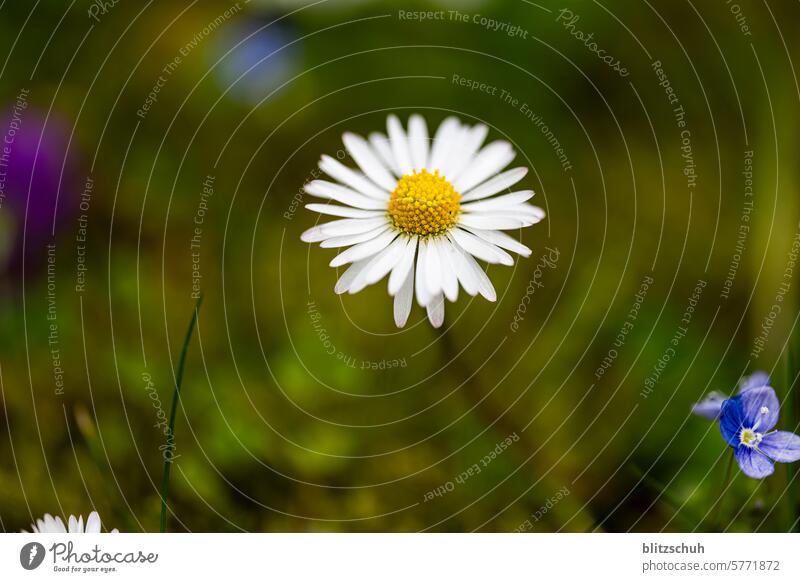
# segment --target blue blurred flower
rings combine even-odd
[[[251,18],[234,22],[223,30],[217,37],[214,49],[210,54],[220,84],[227,90],[229,95],[248,103],[257,103],[297,73],[299,69],[299,44],[295,42],[297,38],[294,28],[284,20],[271,22],[260,18]],[[217,64],[217,59],[223,59]]]
[[[770,475],[774,472],[774,462],[788,463],[800,460],[800,436],[786,431],[771,431],[777,423],[779,416],[779,402],[774,390],[769,385],[745,390],[736,396],[722,403],[720,417],[720,428],[722,436],[735,451],[736,459],[742,471],[751,478],[760,479]]]
[[[712,420],[716,420],[719,418],[723,402],[729,397],[718,391],[712,391],[701,401],[692,406],[692,412],[697,415]],[[758,371],[742,379],[739,388],[739,393],[755,388],[760,388],[769,384],[769,377],[767,373],[762,371]]]

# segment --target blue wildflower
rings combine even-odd
[[[723,437],[730,446],[734,448],[736,459],[742,471],[751,478],[760,479],[771,475],[774,471],[774,462],[788,463],[800,460],[800,436],[787,431],[772,431],[779,418],[779,402],[774,390],[769,385],[748,389],[721,403],[720,428]]]
[[[723,402],[729,397],[718,391],[712,391],[701,401],[692,406],[692,412],[697,415],[711,420],[715,420],[719,418]],[[741,393],[754,388],[758,388],[769,385],[769,377],[767,373],[762,371],[757,371],[741,380],[739,387],[739,393]]]

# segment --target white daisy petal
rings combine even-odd
[[[430,156],[429,169],[432,173],[439,169],[441,175],[441,168],[453,149],[458,143],[456,138],[460,131],[461,125],[457,118],[450,116],[445,119],[440,125],[436,132]]]
[[[386,211],[366,210],[345,206],[341,206],[333,204],[325,204],[314,203],[304,206],[309,210],[322,214],[341,217],[352,218],[367,218],[384,216]]]
[[[34,533],[46,534],[47,533],[70,534],[97,533],[101,533],[101,523],[100,518],[97,512],[92,512],[89,516],[86,523],[86,527],[84,529],[84,520],[82,516],[69,515],[65,522],[58,516],[53,516],[49,514],[45,514],[42,518],[36,519],[31,528]],[[118,533],[118,529],[114,529],[111,533]]]
[[[528,168],[522,167],[518,167],[499,174],[485,181],[481,184],[468,191],[462,192],[461,202],[467,202],[477,200],[496,194],[510,187],[518,182],[526,176],[528,172]]]
[[[414,282],[415,274],[412,260],[410,271],[406,273],[405,279],[394,298],[394,320],[398,328],[404,327],[409,317],[413,301]]]
[[[510,143],[503,141],[497,141],[488,145],[477,154],[464,171],[454,182],[455,189],[460,192],[465,192],[484,181],[510,164],[516,155]]]
[[[402,176],[402,172],[399,169],[393,154],[389,138],[385,135],[378,132],[374,132],[369,135],[369,141],[372,146],[386,167],[390,169],[396,178]]]
[[[496,301],[496,292],[490,280],[484,271],[471,255],[462,249],[461,251],[462,255],[471,269],[477,280],[478,284],[478,291],[483,297],[492,302]]]
[[[390,115],[387,120],[387,129],[393,154],[398,168],[403,175],[408,175],[413,173],[413,165],[408,144],[407,137],[399,120],[395,115]]]
[[[488,133],[488,127],[482,124],[471,127],[464,126],[461,130],[454,138],[456,143],[443,167],[441,174],[447,177],[453,183],[457,180],[465,169],[472,163],[476,153],[480,148]]]
[[[426,307],[428,318],[435,329],[441,327],[444,321],[444,299],[441,293],[436,295]]]
[[[532,225],[539,220],[532,217],[512,214],[478,213],[475,214],[465,213],[459,217],[459,225],[487,230],[514,230]]]
[[[101,533],[101,521],[99,515],[96,511],[92,511],[89,515],[86,522],[85,533]]]
[[[409,241],[408,237],[398,236],[391,244],[378,254],[371,258],[369,262],[350,287],[349,291],[351,294],[356,293],[364,288],[377,282],[389,273],[394,267],[403,257],[403,252]]]
[[[394,190],[397,180],[393,177],[379,158],[370,146],[362,137],[348,132],[343,135],[343,142],[347,150],[364,174],[375,183],[384,189],[390,192]]]
[[[469,296],[473,296],[477,295],[479,291],[479,282],[472,266],[465,257],[464,251],[452,244],[448,245],[448,253],[452,258],[451,264],[459,282]]]
[[[524,257],[529,257],[532,253],[531,249],[517,241],[517,240],[500,231],[473,229],[469,228],[468,231],[490,243],[502,248],[519,254]]]
[[[318,242],[333,237],[360,234],[376,228],[376,227],[388,224],[388,219],[384,216],[381,217],[338,220],[318,225],[307,230],[301,235],[301,240],[309,243]]]
[[[342,294],[348,291],[358,275],[360,274],[370,261],[370,258],[366,258],[352,263],[348,269],[344,272],[338,280],[334,288],[335,294]]]
[[[372,256],[378,253],[388,246],[397,236],[396,232],[390,230],[368,241],[352,246],[335,257],[329,264],[332,267],[336,267]]]
[[[442,272],[441,261],[436,238],[429,238],[427,241],[427,250],[428,254],[426,262],[426,267],[425,280],[428,292],[432,295],[440,294],[442,287]]]
[[[513,257],[498,247],[462,229],[456,228],[449,232],[452,240],[468,253],[476,257],[489,263],[499,263],[509,266],[513,266]]]
[[[410,117],[408,127],[408,141],[413,169],[418,172],[428,167],[429,153],[429,136],[427,126],[424,119],[421,115],[415,114]]]
[[[340,236],[328,238],[320,242],[320,248],[337,248],[354,245],[374,238],[390,228],[388,225],[385,224],[366,232],[357,234]]]
[[[428,252],[428,241],[425,239],[420,239],[418,243],[418,248],[417,261],[415,273],[415,290],[417,301],[420,306],[425,307],[432,300],[432,296],[427,289],[426,275]]]
[[[525,190],[503,195],[465,204],[462,204],[461,208],[466,211],[474,212],[488,210],[503,210],[509,207],[520,205],[534,196],[533,190]]]
[[[393,296],[397,294],[404,283],[409,272],[413,270],[414,261],[418,242],[417,236],[409,239],[409,243],[404,250],[404,255],[391,272],[388,285],[388,293]]]
[[[544,210],[536,206],[528,204],[520,204],[502,208],[502,213],[509,212],[516,214],[522,214],[533,217],[538,222],[546,216]]]
[[[452,255],[455,251],[451,242],[447,238],[441,237],[436,240],[440,260],[442,288],[445,296],[449,301],[454,302],[458,300],[458,280],[453,262]]]
[[[328,175],[361,194],[372,197],[379,200],[388,200],[389,196],[389,191],[383,189],[362,174],[351,169],[345,166],[335,159],[327,155],[323,155],[319,164],[320,169]]]
[[[378,210],[387,208],[387,200],[379,200],[373,197],[366,196],[342,185],[322,180],[315,180],[309,183],[303,188],[306,192],[314,196],[337,201],[357,208]]]

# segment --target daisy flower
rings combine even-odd
[[[741,469],[748,477],[759,479],[769,476],[774,472],[774,462],[790,463],[800,460],[800,436],[790,432],[773,430],[779,418],[779,402],[774,390],[769,385],[747,390],[730,399],[723,402],[719,419],[721,433],[726,442],[734,449],[736,459]]]
[[[426,123],[421,115],[411,115],[406,130],[395,115],[388,116],[386,134],[372,133],[367,140],[350,132],[343,135],[344,146],[359,169],[351,169],[330,156],[321,156],[320,169],[335,181],[315,180],[305,186],[306,193],[330,201],[306,205],[309,210],[340,218],[314,227],[301,234],[302,240],[326,248],[346,248],[329,263],[331,267],[349,266],[335,285],[336,293],[356,293],[388,276],[388,293],[394,297],[394,320],[399,328],[407,323],[414,296],[435,328],[444,322],[444,299],[456,302],[460,287],[471,296],[479,294],[490,301],[496,301],[496,291],[477,259],[493,264],[514,265],[509,251],[528,257],[532,251],[504,232],[530,226],[544,219],[544,210],[526,203],[535,193],[529,189],[505,193],[528,173],[523,166],[504,171],[516,155],[508,141],[495,141],[483,146],[489,129],[483,124],[469,126],[450,116],[442,122],[431,141]]]
[[[66,526],[60,517],[54,517],[49,514],[45,514],[43,518],[37,519],[32,526],[32,533],[77,533],[82,534],[101,533],[101,521],[98,512],[94,511],[89,514],[84,527],[84,521],[82,516],[77,517],[70,515]],[[113,529],[109,533],[118,533],[118,529]]]

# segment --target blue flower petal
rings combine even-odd
[[[744,445],[740,445],[735,452],[736,459],[742,471],[749,477],[756,479],[761,479],[771,475],[774,471],[774,465],[772,461],[762,454],[751,448]]]
[[[719,416],[721,411],[722,403],[726,400],[726,396],[716,391],[708,394],[705,399],[693,405],[692,412],[697,415],[712,420],[716,420]]]
[[[782,431],[775,431],[764,436],[759,446],[760,450],[775,461],[786,463],[800,460],[800,436],[790,432]]]
[[[773,428],[777,423],[779,415],[779,401],[773,389],[767,386],[757,388],[753,388],[741,393],[736,397],[741,399],[742,405],[743,426],[747,428],[752,428],[757,425],[758,427],[758,432],[765,433]],[[762,409],[767,409],[766,415],[761,413]]]
[[[741,380],[740,385],[739,392],[743,392],[754,388],[758,388],[769,385],[769,375],[765,372],[761,371],[757,371]]]
[[[725,401],[722,404],[720,415],[720,430],[723,437],[730,446],[737,447],[741,444],[739,434],[743,426],[744,421],[741,395]]]

